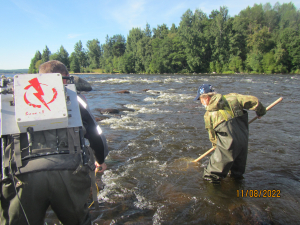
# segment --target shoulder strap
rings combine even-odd
[[[5,167],[9,167],[9,161],[12,160],[13,157],[16,164],[18,168],[22,166],[21,156],[20,145],[20,134],[12,134],[10,138],[10,142],[7,146],[4,151],[5,151],[4,154],[5,158],[4,159],[4,163]],[[13,154],[15,155],[12,155]]]
[[[16,134],[12,135],[14,143],[14,155],[17,168],[21,167],[22,165],[21,155],[20,144],[20,134]]]
[[[79,127],[73,127],[75,128],[70,128],[66,129],[68,130],[68,142],[69,150],[70,154],[74,154],[76,151],[80,149],[80,142],[79,131]]]
[[[226,122],[227,120],[228,122],[228,118],[225,112],[225,110],[219,110],[219,111],[222,115]]]

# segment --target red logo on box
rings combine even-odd
[[[23,89],[26,90],[26,91],[24,95],[24,100],[28,105],[33,107],[36,108],[41,108],[41,104],[35,104],[28,100],[29,95],[28,97],[27,95],[30,88],[34,88],[36,91],[36,93],[32,93],[43,105],[51,111],[48,105],[49,104],[53,102],[54,102],[57,97],[57,90],[54,88],[52,88],[53,95],[51,96],[46,96],[48,97],[47,99],[51,98],[52,99],[48,102],[47,103],[44,99],[44,92],[42,88],[42,85],[47,86],[49,86],[48,85],[40,83],[37,78],[32,78],[34,79],[29,80],[30,85],[27,86]]]

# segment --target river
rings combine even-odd
[[[109,168],[102,174],[97,174],[97,183],[100,189],[98,195],[101,211],[90,210],[94,224],[173,224],[299,224],[300,218],[300,187],[299,151],[300,135],[300,75],[152,75],[120,75],[110,74],[94,75],[78,75],[92,84],[93,90],[84,94],[107,139],[110,152],[106,161]],[[203,118],[206,109],[194,100],[198,87],[204,83],[211,84],[219,94],[236,93],[254,95],[266,106],[283,96],[283,101],[270,110],[263,118],[249,125],[249,147],[246,171],[242,180],[237,180],[227,177],[217,186],[202,179],[203,169],[209,161],[209,155],[197,163],[190,162],[211,148]],[[98,108],[110,108],[120,110],[117,114],[100,114]],[[46,219],[47,225],[53,222],[50,210]],[[256,116],[255,112],[249,110],[249,120]],[[128,94],[114,93],[121,90],[129,90]]]

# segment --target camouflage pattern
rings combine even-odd
[[[243,115],[243,109],[252,110],[256,111],[257,116],[262,116],[266,114],[266,109],[259,101],[255,96],[236,94],[238,93],[231,93],[223,96],[220,94],[216,94],[212,96],[208,106],[206,108],[206,112],[204,116],[205,126],[209,134],[209,139],[215,147],[217,143],[217,138],[214,129],[220,124],[228,119],[231,119],[233,114],[235,118]],[[225,112],[227,118],[223,117]]]

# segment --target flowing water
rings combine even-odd
[[[97,183],[100,190],[98,195],[101,211],[90,210],[94,224],[240,224],[300,224],[300,187],[299,151],[300,133],[300,75],[294,75],[145,75],[109,75],[78,75],[91,83],[94,90],[84,94],[107,139],[110,152],[106,160],[108,168],[103,174],[97,174]],[[225,178],[220,185],[214,185],[202,179],[203,169],[207,165],[210,155],[196,163],[190,162],[211,148],[203,118],[205,110],[198,101],[193,101],[199,86],[205,83],[212,84],[217,92],[225,94],[234,93],[256,95],[266,107],[282,96],[283,101],[270,110],[263,118],[249,125],[249,147],[246,171],[242,180],[235,180],[229,177]],[[119,109],[119,114],[101,114],[98,109]],[[255,112],[249,110],[249,120],[256,116]],[[51,210],[46,221],[51,225]],[[130,93],[114,93],[121,90],[128,90]]]
[[[227,76],[207,75],[200,76],[170,75],[80,75],[92,84],[93,90],[85,95],[95,116],[104,119],[99,122],[107,138],[110,151],[107,161],[108,168],[103,175],[97,174],[98,184],[101,189],[98,196],[101,208],[101,212],[92,212],[94,222],[100,224],[104,223],[113,224],[299,224],[300,220],[299,206],[300,194],[299,144],[300,140],[300,75],[231,75]],[[193,101],[199,86],[204,83],[212,84],[218,93],[235,93],[256,95],[266,107],[281,96],[283,101],[270,110],[267,115],[249,125],[249,148],[246,172],[243,180],[236,181],[229,177],[224,179],[220,185],[214,185],[202,179],[203,169],[208,163],[209,155],[197,163],[190,162],[211,148],[203,118],[205,110],[198,102]],[[121,110],[118,114],[100,114],[96,108],[111,108]],[[249,111],[249,120],[256,116],[255,112]],[[129,90],[128,94],[114,93],[121,90]]]

